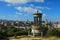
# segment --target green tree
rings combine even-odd
[[[8,28],[8,30],[7,35],[10,36],[14,36],[14,31],[17,29],[12,26]]]
[[[0,40],[9,40],[7,36],[7,31],[6,30],[2,30],[1,32],[0,30]]]

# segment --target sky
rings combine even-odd
[[[37,10],[44,15],[42,15],[42,20],[46,20],[47,19],[49,21],[59,21],[60,19],[60,0],[0,0],[0,19],[5,20],[5,19],[8,20],[13,20],[26,21],[28,18],[29,21],[33,21],[33,14],[37,12]]]

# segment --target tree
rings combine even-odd
[[[7,36],[7,31],[5,30],[1,31],[0,32],[0,40],[9,40]]]
[[[7,35],[10,36],[14,36],[14,32],[16,31],[16,28],[12,26],[11,25],[8,29]]]

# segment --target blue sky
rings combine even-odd
[[[13,20],[27,21],[25,20],[29,19],[31,22],[33,19],[33,12],[34,14],[37,10],[44,15],[42,15],[42,20],[48,19],[50,22],[50,20],[53,21],[59,21],[60,19],[60,0],[0,0],[0,19]]]

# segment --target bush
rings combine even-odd
[[[15,36],[26,35],[28,34],[28,29],[19,28],[11,27],[13,26],[9,27],[8,32],[7,33],[8,37]]]
[[[47,36],[56,36],[60,37],[60,30],[54,28],[47,31]]]
[[[7,36],[9,37],[14,36],[14,34],[16,30],[16,28],[15,28],[11,26],[11,27],[8,28]]]
[[[5,31],[0,31],[0,40],[9,40],[7,36],[7,31],[3,30]]]
[[[46,36],[48,29],[48,27],[44,27],[42,28],[43,32],[43,36]]]

